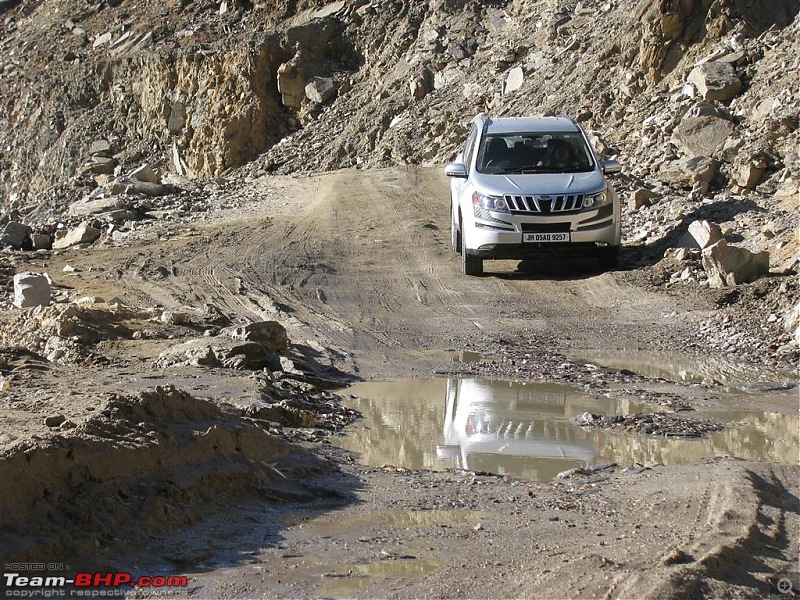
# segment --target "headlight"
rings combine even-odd
[[[474,210],[482,209],[494,212],[506,213],[510,213],[506,200],[501,196],[496,196],[486,195],[476,192],[472,195],[473,203]]]
[[[610,194],[607,189],[594,194],[587,194],[583,201],[583,209],[591,209],[598,208],[606,204],[610,201]]]

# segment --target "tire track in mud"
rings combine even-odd
[[[240,214],[209,239],[214,249],[207,248],[190,259],[183,272],[203,296],[246,319],[271,315],[310,338],[321,337],[324,343],[345,348],[381,350],[440,347],[443,339],[471,339],[478,335],[496,335],[506,330],[530,326],[525,317],[534,314],[542,323],[569,318],[562,307],[578,302],[601,314],[605,307],[592,307],[591,295],[617,287],[615,297],[628,297],[610,273],[573,283],[524,276],[507,272],[510,263],[491,263],[496,275],[481,278],[465,277],[460,273],[457,257],[450,249],[448,190],[443,176],[437,169],[397,168],[370,171],[342,171],[294,180],[280,192],[292,210],[270,217],[255,197],[251,212],[261,220],[248,220]]]
[[[482,336],[515,336],[519,330],[529,331],[533,320],[538,331],[580,327],[570,315],[578,309],[586,322],[616,321],[635,291],[619,285],[611,272],[572,281],[552,265],[533,277],[514,271],[512,262],[491,263],[493,276],[467,278],[460,273],[458,257],[450,250],[449,201],[446,182],[439,169],[396,168],[366,171],[343,171],[276,182],[281,205],[275,205],[276,194],[267,194],[260,180],[242,192],[249,200],[245,210],[230,211],[189,238],[168,240],[165,253],[161,244],[138,249],[148,267],[169,273],[167,279],[147,278],[143,283],[126,277],[129,287],[163,302],[191,305],[213,304],[234,321],[279,320],[296,339],[318,339],[322,344],[360,352],[461,347]],[[592,297],[606,295],[612,289],[616,309],[594,303]],[[650,304],[649,296],[634,296],[641,315]]]
[[[789,466],[774,465],[757,468],[763,473],[737,468],[732,476],[705,482],[686,490],[673,490],[661,505],[652,505],[641,517],[643,521],[652,519],[667,536],[667,542],[653,545],[654,555],[639,551],[631,557],[616,558],[621,567],[601,595],[606,599],[641,596],[641,589],[651,589],[646,598],[685,597],[717,597],[725,589],[736,588],[746,597],[765,596],[769,591],[768,573],[788,573],[796,566],[786,526],[797,528],[800,517],[800,504],[784,485],[796,478],[796,472]],[[580,570],[569,575],[571,579],[580,579]],[[674,503],[673,509],[665,512],[663,506]],[[787,505],[786,498],[793,498],[794,502]]]
[[[343,172],[320,177],[316,196],[298,216],[276,226],[276,233],[256,236],[245,261],[259,261],[261,257],[282,247],[280,259],[268,264],[262,262],[264,280],[283,284],[269,289],[269,294],[279,297],[281,302],[298,308],[295,316],[315,329],[323,328],[341,344],[352,344],[353,337],[382,346],[397,347],[411,324],[425,311],[427,318],[446,318],[452,311],[452,301],[461,295],[447,284],[450,265],[430,255],[435,248],[426,232],[435,232],[439,226],[416,225],[425,212],[439,218],[435,208],[424,209],[426,189],[409,191],[415,185],[413,180],[402,185],[395,182],[408,180],[407,173],[378,172],[378,177],[366,177],[359,173]],[[409,331],[413,338],[421,335],[418,329]]]

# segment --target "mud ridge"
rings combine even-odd
[[[304,480],[327,469],[325,461],[242,419],[235,407],[221,407],[168,385],[133,396],[112,395],[98,413],[69,432],[43,439],[31,439],[5,451],[0,458],[0,480],[11,483],[5,491],[0,511],[0,556],[4,559],[44,561],[49,558],[86,555],[86,550],[112,545],[122,548],[164,531],[194,523],[210,513],[248,496],[276,502],[313,500],[320,493]]]

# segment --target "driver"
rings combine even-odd
[[[572,162],[572,154],[566,143],[560,140],[553,139],[549,143],[545,153],[537,164],[537,166],[552,167],[563,167]]]

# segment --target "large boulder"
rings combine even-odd
[[[508,94],[520,89],[523,84],[525,79],[523,69],[520,67],[514,67],[509,72],[506,78],[504,89],[504,94]]]
[[[286,330],[281,324],[275,321],[265,321],[261,322],[257,322],[235,328],[228,333],[233,339],[238,339],[255,342],[274,352],[287,352],[289,347],[289,342]]]
[[[73,203],[69,208],[67,213],[71,216],[78,216],[82,217],[95,215],[105,213],[124,208],[126,203],[120,198],[114,197],[105,198],[85,199]]]
[[[765,251],[754,254],[747,249],[728,245],[727,241],[723,239],[703,250],[702,257],[702,265],[707,274],[710,285],[716,288],[731,286],[754,281],[769,272],[769,253]]]
[[[658,178],[663,182],[676,188],[689,189],[693,188],[696,183],[710,183],[716,174],[719,164],[717,161],[707,156],[693,156],[681,159],[669,165],[664,169],[658,173]]]
[[[332,78],[317,77],[313,77],[307,84],[304,89],[305,95],[310,101],[323,104],[334,97],[337,92],[337,87],[335,82]]]
[[[13,221],[7,223],[1,235],[0,233],[0,246],[9,246],[15,249],[21,249],[23,245],[27,242],[31,235],[31,229],[29,226]]]
[[[715,244],[723,238],[723,234],[719,225],[705,220],[696,220],[689,224],[688,231],[697,248],[704,249]]]
[[[29,272],[16,273],[13,278],[14,290],[14,305],[20,308],[51,305],[52,291],[49,277],[45,274]]]
[[[700,95],[706,100],[724,102],[736,96],[742,90],[742,82],[736,75],[731,64],[724,62],[708,62],[699,65],[692,70],[688,77],[688,82],[694,85]]]
[[[99,229],[93,227],[87,223],[82,224],[70,230],[62,237],[56,240],[52,245],[53,249],[64,249],[76,245],[86,243],[91,243],[100,237],[101,233]]]
[[[725,119],[713,116],[685,117],[673,131],[672,142],[683,152],[689,156],[712,156],[722,149],[727,139],[734,132],[734,124]]]

